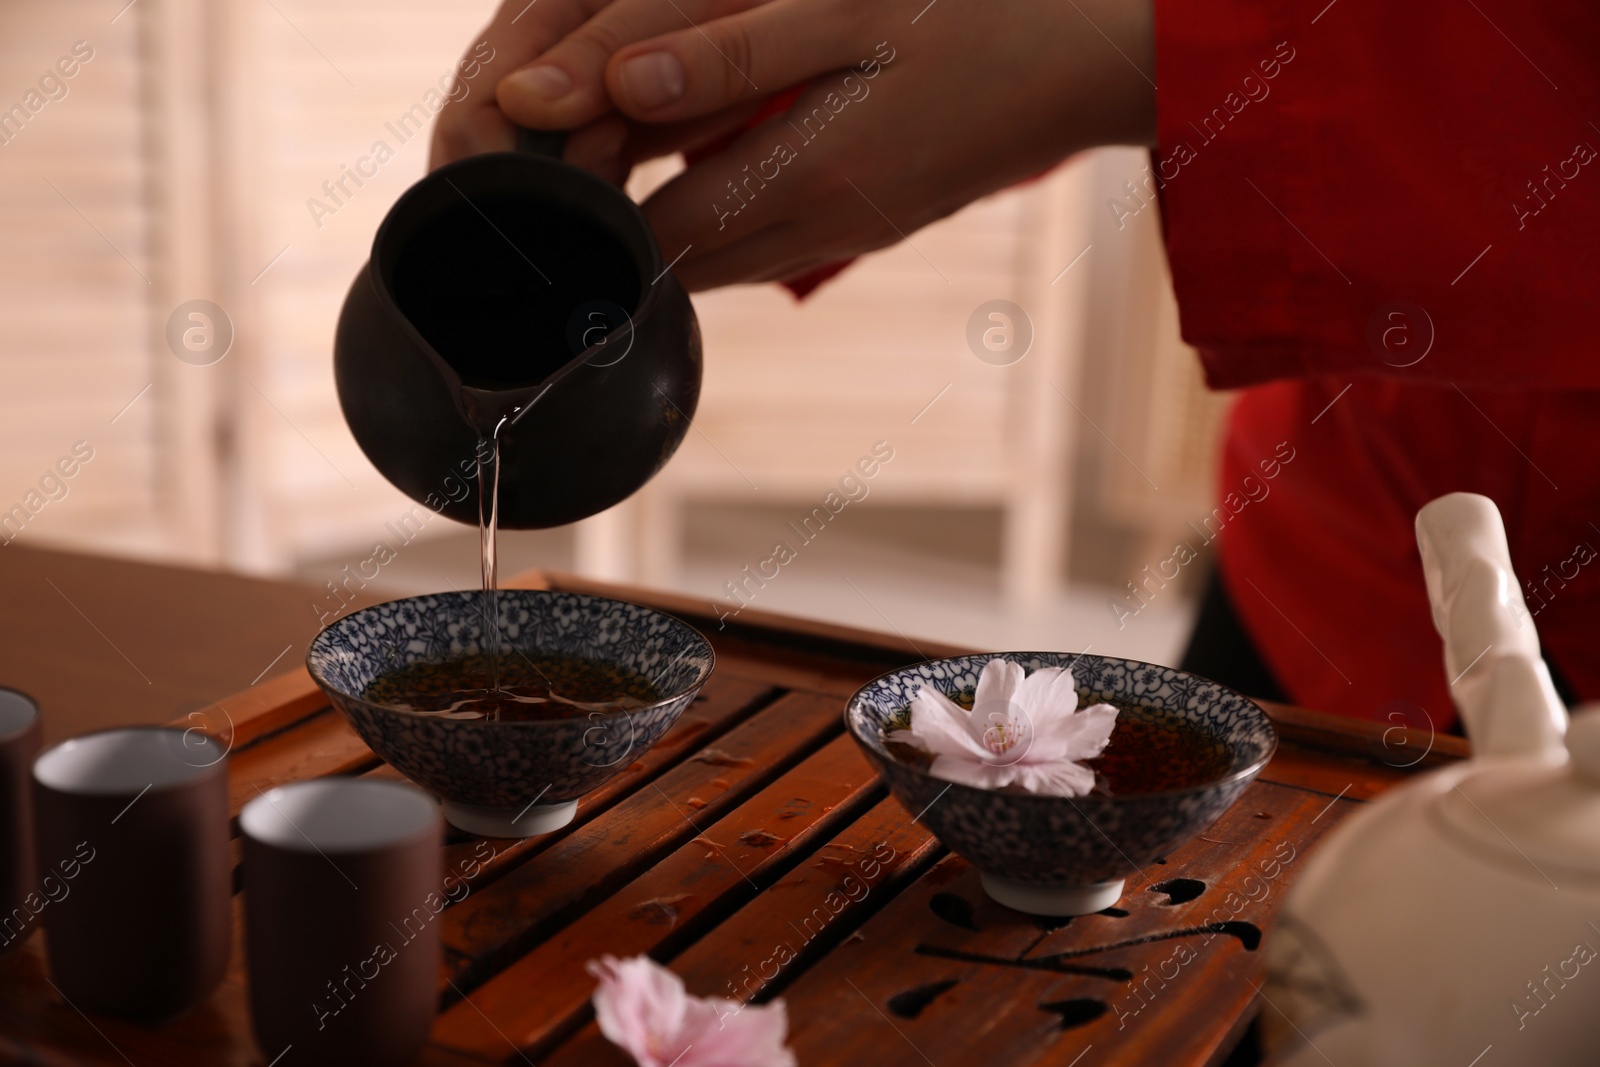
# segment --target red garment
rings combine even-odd
[[[1218,542],[1227,589],[1267,662],[1298,703],[1356,716],[1382,719],[1403,700],[1420,704],[1440,727],[1454,720],[1439,640],[1433,631],[1411,522],[1418,508],[1441,493],[1464,489],[1491,496],[1504,514],[1514,562],[1546,648],[1581,696],[1600,698],[1600,362],[1594,357],[1600,220],[1600,6],[1585,1],[1335,0],[1326,6],[1156,0],[1158,147],[1153,156],[1184,337],[1200,350],[1211,386],[1247,387],[1230,420],[1219,484],[1223,500],[1259,495],[1228,515]],[[1263,484],[1259,466],[1285,441],[1296,457]]]

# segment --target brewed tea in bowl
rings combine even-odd
[[[714,655],[706,639],[686,623],[643,606],[579,593],[503,589],[495,594],[497,628],[488,631],[480,592],[410,597],[364,609],[332,623],[313,640],[307,658],[308,671],[369,747],[407,777],[441,798],[445,816],[454,826],[483,836],[523,837],[555,830],[573,819],[579,797],[605,782],[660,739],[692,701],[713,670]]]
[[[938,659],[891,672],[867,684],[852,697],[845,711],[846,727],[884,777],[898,800],[947,846],[977,867],[986,893],[1002,905],[1039,915],[1074,915],[1100,911],[1120,898],[1126,877],[1197,836],[1237,799],[1275,752],[1276,735],[1266,714],[1250,700],[1216,683],[1178,670],[1128,660],[1053,652],[1005,652]],[[1080,707],[1102,702],[1117,708],[1117,721],[1104,752],[1084,764],[1095,771],[1093,790],[1078,796],[1048,795],[1015,787],[983,788],[934,775],[931,759],[910,743],[911,707],[924,685],[970,709],[983,668],[996,658],[1020,665],[1029,676],[1043,668],[1069,669]]]

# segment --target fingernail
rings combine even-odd
[[[548,100],[557,100],[568,94],[573,88],[572,78],[561,68],[551,65],[545,64],[531,67],[513,73],[507,77],[514,85],[532,94]]]
[[[675,56],[667,52],[651,52],[629,59],[620,66],[619,75],[625,90],[636,106],[646,109],[657,108],[673,102],[683,96],[686,86],[686,78],[683,66]]]

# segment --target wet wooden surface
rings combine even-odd
[[[1220,1063],[1256,1013],[1262,944],[1276,908],[1317,842],[1354,808],[1418,771],[1465,754],[1463,742],[1275,707],[1280,753],[1233,808],[1199,838],[1133,876],[1115,908],[1069,921],[1033,919],[990,903],[969,866],[932,839],[885,790],[842,727],[844,698],[869,679],[900,665],[961,650],[748,611],[722,629],[705,601],[537,575],[527,582],[620,596],[668,609],[706,632],[719,656],[715,677],[664,739],[581,803],[575,821],[560,832],[524,841],[480,839],[452,830],[444,863],[470,890],[441,914],[440,1010],[422,1064],[523,1063],[572,1067],[630,1062],[600,1036],[593,1022],[588,959],[646,953],[672,967],[696,995],[788,1002],[792,1046],[802,1064],[1060,1065]],[[249,1034],[242,953],[237,941],[227,980],[201,1008],[159,1030],[77,1014],[47,984],[40,934],[0,964],[0,1061],[38,1064],[265,1065]],[[202,711],[197,721],[231,739],[230,788],[235,811],[261,788],[330,773],[394,776],[324,702],[301,669]]]

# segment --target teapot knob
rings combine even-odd
[[[1591,703],[1578,709],[1571,717],[1566,738],[1566,745],[1571,761],[1571,766],[1576,773],[1593,784],[1600,784],[1600,703]]]

